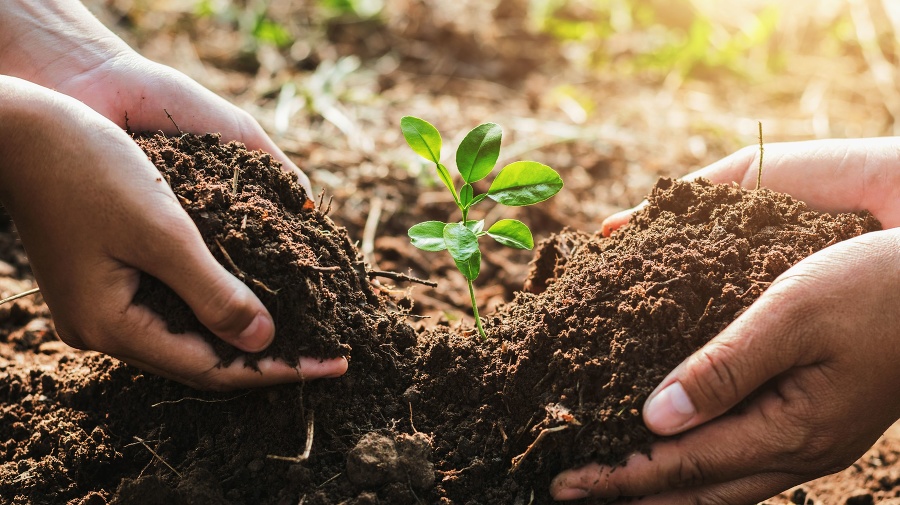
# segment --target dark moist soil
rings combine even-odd
[[[251,288],[272,314],[276,325],[276,337],[272,347],[248,357],[251,363],[265,356],[278,356],[294,366],[300,356],[331,358],[348,354],[350,341],[368,338],[380,318],[378,301],[366,278],[365,269],[346,233],[323,214],[292,176],[281,170],[279,164],[269,156],[251,152],[239,143],[221,144],[216,135],[168,137],[154,134],[136,136],[135,140],[158,168],[200,231],[208,247],[219,262]],[[169,330],[176,333],[197,332],[206,337],[226,364],[242,353],[216,337],[198,321],[189,307],[166,286],[154,278],[144,275],[134,301],[166,316]]]
[[[218,137],[139,138],[204,235],[213,254],[252,288],[271,309],[279,327],[275,345],[266,352],[294,363],[299,355],[351,357],[350,371],[339,379],[220,394],[197,392],[97,354],[70,350],[53,340],[52,324],[39,300],[23,300],[0,312],[0,503],[143,504],[473,504],[549,504],[548,483],[557,471],[591,460],[614,463],[633,450],[646,450],[655,438],[642,425],[639,407],[662,377],[746,309],[781,272],[818,249],[881,227],[869,213],[831,216],[810,211],[805,205],[776,193],[661,179],[648,198],[650,204],[610,239],[567,229],[539,245],[525,292],[484,319],[489,338],[482,343],[471,328],[443,324],[415,331],[369,277],[343,229],[334,225],[269,156],[220,142]],[[202,331],[185,306],[151,278],[144,278],[137,300],[163,313],[173,331]],[[856,490],[875,501],[900,494],[899,481],[871,464],[865,477],[880,479]],[[879,461],[897,461],[897,444],[880,448]],[[236,358],[236,350],[218,347],[225,362]],[[235,166],[239,168],[237,198],[233,189]]]

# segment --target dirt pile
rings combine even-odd
[[[350,371],[340,379],[223,394],[197,392],[160,378],[145,375],[108,357],[33,344],[21,353],[7,339],[0,346],[0,495],[12,503],[135,504],[223,503],[330,504],[549,504],[548,482],[557,471],[590,460],[615,462],[632,450],[646,449],[655,438],[642,426],[639,407],[666,372],[732,321],[782,272],[807,255],[831,244],[881,227],[869,213],[830,216],[814,212],[783,194],[661,179],[649,197],[650,205],[610,239],[567,230],[540,245],[525,292],[484,320],[489,339],[482,343],[471,328],[452,328],[447,324],[416,332],[373,288],[349,240],[266,155],[251,153],[234,144],[220,144],[217,137],[140,139],[200,228],[217,259],[251,286],[272,311],[280,330],[271,353],[291,360],[302,354],[350,354]],[[183,304],[164,296],[165,289],[147,278],[137,299],[167,316],[173,329],[198,329]],[[237,356],[224,347],[223,360]]]

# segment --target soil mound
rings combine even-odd
[[[645,450],[654,439],[640,421],[640,406],[662,377],[746,309],[780,273],[817,249],[881,227],[869,213],[830,215],[813,212],[784,194],[662,179],[632,223],[609,238],[566,230],[540,245],[525,293],[484,319],[489,339],[482,343],[473,330],[442,325],[417,333],[379,297],[349,240],[266,155],[221,142],[215,136],[175,138],[139,138],[198,225],[214,255],[268,304],[279,328],[272,354],[291,360],[302,354],[351,354],[350,371],[340,379],[222,394],[199,392],[138,371],[107,357],[49,346],[40,338],[23,353],[10,341],[0,341],[0,497],[13,503],[132,504],[301,503],[305,505],[549,504],[548,481],[561,469],[590,460],[615,463],[632,450]],[[173,331],[203,331],[184,304],[152,278],[144,278],[137,300],[167,316]],[[224,362],[235,357],[234,349],[220,348]]]

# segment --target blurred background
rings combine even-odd
[[[322,0],[86,0],[93,13],[147,57],[177,68],[251,112],[313,181],[314,187],[334,197],[332,217],[347,228],[373,266],[432,277],[446,274],[451,287],[420,293],[427,307],[438,307],[447,318],[464,317],[455,307],[467,305],[452,262],[409,248],[405,229],[420,220],[451,218],[454,207],[431,169],[407,148],[399,132],[399,118],[410,113],[435,124],[453,146],[473,126],[490,120],[505,127],[501,162],[532,158],[560,170],[566,182],[565,193],[545,204],[503,215],[530,223],[538,239],[567,226],[593,232],[604,216],[639,202],[660,175],[680,176],[757,141],[757,120],[763,123],[766,142],[819,138],[897,135],[900,113],[899,60],[900,2],[885,0]],[[484,287],[487,308],[508,299],[521,285],[530,252],[487,253]],[[498,218],[500,210],[488,209],[488,218]],[[452,296],[458,290],[464,297],[458,305]],[[444,156],[452,161],[453,151],[445,148]]]

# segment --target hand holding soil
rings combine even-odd
[[[644,421],[651,430],[663,436],[688,432],[677,439],[654,444],[651,459],[644,455],[631,456],[624,467],[588,466],[560,474],[551,485],[554,498],[564,500],[589,496],[616,497],[653,495],[641,503],[755,503],[789,487],[844,468],[862,454],[900,415],[896,400],[900,375],[896,368],[900,299],[895,290],[900,277],[900,234],[895,227],[900,219],[900,205],[894,195],[900,185],[896,171],[896,141],[892,139],[846,140],[767,145],[763,181],[766,186],[796,195],[820,210],[837,211],[868,209],[888,228],[838,243],[810,256],[782,274],[742,316],[665,378],[644,405]],[[717,182],[737,181],[747,187],[756,183],[755,151],[749,148],[686,177],[705,177]],[[604,221],[604,231],[611,231],[627,221],[627,211]],[[738,405],[735,414],[718,417]]]
[[[78,1],[35,2],[22,1],[13,3],[0,21],[0,43],[6,50],[0,62],[1,72],[14,77],[0,77],[0,114],[3,118],[3,203],[15,218],[45,299],[53,312],[59,336],[70,345],[101,351],[144,369],[196,387],[222,389],[264,385],[343,374],[348,364],[343,358],[324,362],[303,358],[296,367],[267,358],[258,362],[259,371],[244,367],[242,359],[221,368],[219,357],[201,336],[169,334],[161,320],[145,308],[131,304],[142,271],[161,279],[186,300],[201,322],[217,336],[244,351],[255,352],[267,347],[274,335],[272,317],[255,295],[213,258],[193,224],[153,165],[120,127],[156,131],[213,131],[269,152],[309,190],[309,181],[272,142],[259,125],[247,114],[179,72],[144,59],[100,24]],[[172,111],[182,121],[178,126],[165,110]]]

